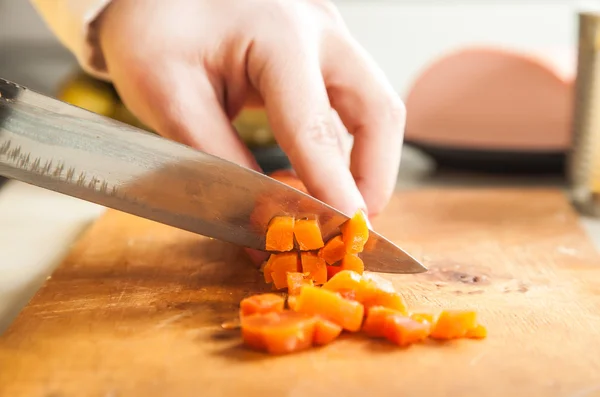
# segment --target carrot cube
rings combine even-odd
[[[431,333],[431,337],[435,339],[447,340],[452,339],[462,338],[466,336],[468,331],[477,327],[477,319],[476,312],[472,311],[450,310],[446,310],[441,313]]]
[[[304,273],[296,272],[287,272],[287,279],[288,295],[298,295],[302,287],[306,285],[313,285],[313,280],[306,277]]]
[[[264,293],[251,296],[244,299],[240,302],[240,316],[245,316],[257,314],[262,314],[272,312],[280,312],[284,310],[284,298],[278,295],[271,293]]]
[[[298,255],[296,252],[284,252],[286,253],[271,254],[265,267],[264,272],[265,280],[271,279],[276,289],[282,289],[287,287],[287,272],[299,272]]]
[[[316,323],[313,343],[316,345],[324,345],[328,344],[332,342],[340,335],[342,331],[342,327],[338,325],[333,322],[320,318]]]
[[[286,216],[278,216],[273,218],[270,222],[267,230],[265,247],[266,251],[273,251],[284,252],[292,250],[294,247],[294,218]]]
[[[241,322],[242,337],[244,344],[253,349],[258,350],[265,351],[271,354],[284,354],[304,350],[310,348],[313,343],[316,323],[318,318],[314,316],[288,310],[280,312],[273,312],[242,317]]]
[[[354,215],[354,216],[347,221],[340,227],[342,235],[342,239],[346,248],[346,253],[357,253],[362,252],[369,236],[368,222],[365,213],[359,210]]]
[[[342,270],[340,266],[327,265],[327,280],[329,280]]]
[[[427,313],[412,313],[410,316],[413,320],[421,322],[426,322],[432,325],[435,323],[435,317],[433,314]]]
[[[325,260],[318,256],[318,254],[311,252],[300,252],[301,260],[302,273],[308,273],[310,278],[314,280],[314,284],[321,285],[327,282],[327,268]]]
[[[342,258],[341,268],[344,270],[351,270],[361,275],[363,274],[364,270],[364,264],[361,258],[354,254],[347,254]]]
[[[355,332],[360,330],[364,313],[363,305],[358,302],[345,299],[339,294],[322,288],[306,286],[302,288],[295,304],[295,308],[298,312],[321,316],[322,317],[337,324],[348,331]]]
[[[475,328],[468,330],[466,334],[466,338],[475,339],[482,339],[487,337],[487,328],[482,325],[478,324]]]
[[[301,220],[297,220],[294,227],[294,235],[301,251],[306,251],[321,249],[324,245],[318,221],[314,219],[303,219]]]
[[[346,252],[346,248],[341,235],[339,235],[332,238],[320,249],[319,254],[326,262],[327,264],[331,265],[342,260]]]
[[[379,338],[385,338],[394,343],[400,346],[406,346],[423,341],[429,335],[430,329],[430,324],[426,323],[422,323],[405,316],[400,312],[380,306],[374,306],[369,311],[362,329],[364,333],[372,337]]]

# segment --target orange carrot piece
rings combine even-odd
[[[482,325],[478,324],[475,328],[468,330],[465,336],[466,338],[475,339],[482,339],[487,337],[487,328]]]
[[[347,254],[342,258],[341,268],[344,270],[350,270],[354,271],[359,274],[362,275],[364,271],[364,264],[361,258],[354,254]]]
[[[345,254],[346,249],[341,234],[332,238],[320,249],[319,254],[326,262],[327,264],[331,265],[338,262],[342,260]]]
[[[427,313],[412,313],[410,316],[413,320],[421,322],[426,322],[432,325],[435,323],[435,317],[433,314]]]
[[[350,289],[355,291],[361,289],[362,284],[362,280],[361,275],[353,271],[349,270],[343,270],[340,266],[340,270],[329,280],[324,284],[322,288],[332,291],[337,292],[341,290],[345,290]],[[339,267],[337,266],[329,266],[329,268],[334,267]]]
[[[289,295],[287,301],[287,305],[290,310],[292,310],[296,311],[297,305],[297,296],[295,295]]]
[[[282,289],[287,287],[287,272],[296,272],[300,271],[298,261],[298,254],[295,252],[286,252],[284,253],[271,254],[271,255],[265,268],[265,280],[267,280],[267,273],[270,273],[270,277],[276,289]]]
[[[277,180],[282,183],[308,194],[308,190],[300,179],[290,170],[278,170],[269,174],[270,177]]]
[[[302,273],[308,273],[310,278],[313,280],[315,285],[321,285],[327,282],[327,268],[326,263],[324,259],[318,256],[318,254],[311,252],[300,252],[301,259]]]
[[[341,267],[342,266],[337,266],[327,265],[327,279],[329,280],[342,270]]]
[[[383,306],[398,311],[402,313],[406,313],[406,305],[402,296],[398,292],[393,292],[393,286],[379,282],[375,276],[363,277],[355,271],[349,270],[341,270],[326,283],[323,286],[324,289],[339,292],[343,290],[354,290],[356,293],[356,300],[364,305],[366,312],[370,307],[377,306]]]
[[[302,219],[296,221],[294,228],[294,235],[300,250],[305,251],[316,250],[322,248],[324,244],[319,225],[317,219]]]
[[[272,272],[271,265],[272,267],[271,255],[265,263],[264,261],[263,271],[263,275],[266,283],[268,283],[268,284],[273,282],[272,276]]]
[[[359,210],[354,215],[354,216],[347,221],[340,227],[342,235],[342,239],[345,245],[347,253],[357,253],[362,252],[369,236],[369,230],[366,216],[363,211]]]
[[[472,311],[456,310],[444,310],[440,315],[430,335],[434,339],[439,339],[443,340],[456,339],[465,337],[468,331],[475,328],[477,325],[477,319],[476,312]]]
[[[362,329],[364,333],[372,337],[379,338],[383,337],[400,346],[406,346],[423,341],[430,333],[430,323],[422,323],[405,316],[404,314],[381,306],[374,306],[369,311]]]
[[[298,295],[302,287],[306,285],[310,285],[310,286],[314,285],[312,279],[306,277],[304,273],[296,272],[287,272],[287,279],[288,295]]]
[[[269,224],[266,235],[265,251],[287,252],[294,248],[294,236],[293,232],[294,228],[294,218],[287,216],[277,216],[272,219]]]
[[[295,309],[299,312],[314,315],[318,315],[341,326],[344,329],[353,332],[360,330],[364,314],[364,307],[358,302],[345,299],[338,293],[326,290],[322,288],[306,286],[302,288],[295,305]]]
[[[321,318],[317,320],[315,330],[313,343],[320,346],[328,344],[334,341],[340,335],[342,331],[342,327],[332,322]]]
[[[240,303],[240,316],[244,316],[274,312],[280,312],[284,310],[284,305],[285,301],[283,297],[272,293],[262,293],[244,298]]]
[[[280,312],[274,312],[242,317],[241,321],[242,337],[244,344],[253,349],[258,350],[265,351],[271,354],[285,354],[299,351],[307,349],[311,347],[313,343],[316,323],[318,318],[310,315],[288,310]]]

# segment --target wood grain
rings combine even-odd
[[[552,190],[516,189],[484,190],[441,190],[399,192],[385,212],[375,223],[375,228],[425,261],[430,270],[426,274],[389,276],[414,308],[472,308],[478,310],[490,333],[484,341],[463,340],[442,344],[433,342],[404,349],[352,335],[324,348],[290,356],[271,357],[241,348],[238,331],[222,330],[220,324],[235,317],[240,299],[269,288],[236,247],[111,210],[89,229],[64,262],[0,339],[0,396],[20,397],[123,396],[363,396],[369,390],[378,396],[600,396],[600,259],[561,192]]]

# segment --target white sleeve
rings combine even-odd
[[[98,44],[98,39],[93,23],[110,2],[112,0],[30,0],[50,29],[55,34],[62,44],[74,54],[82,68],[89,73],[99,78],[109,80],[104,59]]]

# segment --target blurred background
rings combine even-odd
[[[406,183],[414,172],[438,173],[444,169],[465,170],[474,173],[548,174],[553,178],[561,176],[569,134],[570,91],[574,74],[577,26],[576,11],[581,1],[567,0],[336,0],[336,4],[354,35],[380,65],[401,97],[407,102],[409,116],[402,172]],[[96,112],[143,127],[122,105],[111,86],[94,80],[80,71],[73,57],[58,43],[27,0],[0,0],[0,76]],[[286,160],[273,141],[266,118],[260,109],[247,109],[234,121],[238,130],[267,171],[287,165]],[[494,84],[503,87],[503,93]]]

